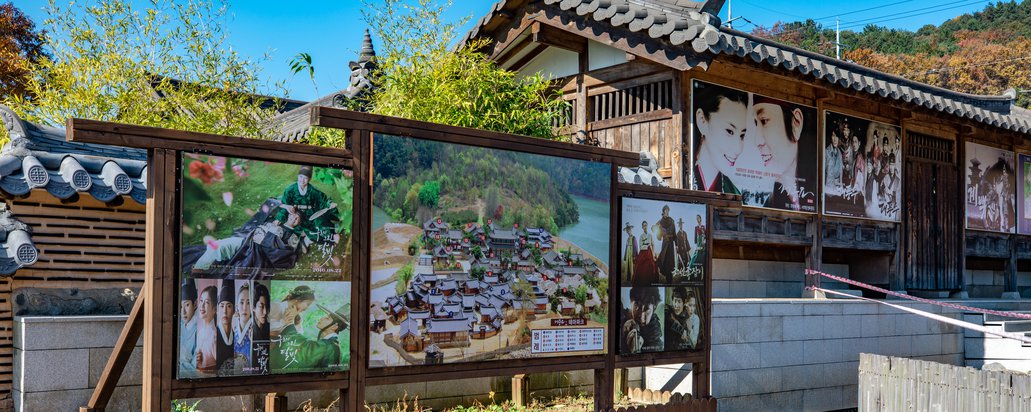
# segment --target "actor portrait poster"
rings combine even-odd
[[[901,131],[899,127],[824,110],[825,117],[823,147],[824,171],[823,178],[824,214],[889,221],[900,221],[902,179],[902,152]]]
[[[743,205],[803,212],[817,212],[817,110],[813,108],[700,81],[694,81],[692,89],[692,162],[689,176],[693,189],[742,195]]]
[[[1015,183],[1014,152],[975,143],[967,142],[965,147],[966,153],[963,171],[966,178],[966,228],[973,229],[1009,233],[1013,233],[1016,227],[1015,216]]]

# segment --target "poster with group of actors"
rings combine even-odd
[[[817,212],[818,173],[817,142],[817,112],[815,108],[695,80],[692,85],[692,146],[693,150],[691,179],[692,189],[741,195],[743,205],[803,212]]]
[[[330,372],[349,369],[350,303],[350,248],[353,179],[349,171],[337,169],[218,156],[183,153],[182,158],[181,200],[182,204],[178,330],[178,379],[308,372]]]
[[[824,214],[889,221],[900,221],[902,178],[901,170],[902,158],[901,131],[899,127],[837,113],[825,111],[825,133],[823,146],[824,182]]]
[[[706,205],[702,204],[630,198],[621,198],[622,206],[620,256],[621,315],[620,322],[620,354],[703,349],[702,334],[705,285],[707,242],[705,225],[707,221]]]
[[[383,367],[453,363],[571,355],[602,354],[607,348],[611,172],[610,164],[379,134],[373,136],[374,171],[370,311],[370,367]]]
[[[1017,226],[1015,209],[1016,191],[1015,157],[1014,152],[993,147],[967,142],[965,146],[966,153],[963,171],[965,175],[966,188],[965,192],[966,206],[966,228],[973,229],[1009,233],[1013,233]]]

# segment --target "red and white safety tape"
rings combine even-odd
[[[1002,311],[980,308],[933,300],[900,293],[881,288],[861,282],[806,268],[805,273],[811,275],[818,275],[840,282],[906,299],[924,303],[961,310],[1014,318],[1031,320],[1031,314],[1006,311]]]
[[[984,326],[928,312],[922,311],[908,307],[894,304],[881,300],[877,300],[848,294],[836,291],[811,286],[806,289],[821,291],[826,293],[878,303],[927,318],[949,324],[983,333],[1016,340],[1024,343],[1031,344],[1031,338],[1022,334],[1008,332],[991,329]]]

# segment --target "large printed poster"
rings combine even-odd
[[[704,293],[707,244],[705,223],[707,219],[706,205],[702,204],[630,198],[624,197],[621,202],[623,232],[620,236],[620,292],[621,312],[619,336],[621,354],[702,349],[705,334],[702,330],[704,316],[701,311],[705,306]]]
[[[305,372],[330,372],[349,369],[350,247],[353,181],[349,172],[337,169],[186,153],[182,154],[182,216],[179,288],[178,377],[184,379]]]
[[[370,367],[452,363],[562,355],[601,354],[605,351],[608,308],[611,168],[608,164],[386,135],[374,135],[373,244],[371,253],[370,342]]]
[[[692,131],[693,151],[691,179],[692,189],[741,195],[744,205],[805,212],[817,212],[817,110],[813,108],[695,80],[692,87]]]
[[[902,179],[902,154],[901,131],[899,127],[837,113],[825,111],[823,152],[824,166],[824,214],[900,222]]]
[[[966,228],[973,229],[1009,233],[1013,233],[1016,227],[1015,214],[1015,182],[1014,153],[1003,149],[967,142],[965,146],[966,153],[963,171],[966,177]]]
[[[1023,234],[1031,234],[1031,155],[1018,154],[1018,179],[1017,187],[1019,191],[1017,198],[1018,233]]]

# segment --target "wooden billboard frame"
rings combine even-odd
[[[395,383],[448,380],[575,370],[593,370],[595,379],[595,410],[609,409],[613,404],[615,368],[687,361],[694,363],[698,372],[707,371],[711,339],[707,339],[704,360],[695,351],[692,356],[653,354],[643,357],[618,357],[617,326],[618,283],[608,288],[610,305],[608,351],[604,354],[493,361],[369,368],[368,324],[369,314],[362,303],[369,299],[372,186],[372,140],[374,133],[606,163],[611,167],[610,195],[612,216],[618,216],[621,195],[646,196],[708,203],[710,231],[713,205],[734,204],[733,196],[616,183],[619,166],[636,167],[640,163],[639,154],[595,147],[316,106],[310,111],[311,125],[344,130],[348,137],[346,149],[313,146],[69,118],[66,130],[68,141],[139,148],[148,150],[148,179],[145,283],[141,293],[89,404],[80,411],[103,411],[139,335],[144,335],[143,380],[144,411],[170,411],[173,399],[310,390],[339,390],[341,411],[364,411],[366,387]],[[181,179],[181,152],[198,153],[349,169],[353,171],[354,216],[352,234],[350,368],[344,372],[232,377],[190,380],[175,379],[176,311],[172,305],[177,287],[180,204],[177,179]],[[706,330],[711,333],[711,275],[706,284],[707,295]],[[618,259],[618,242],[610,242],[609,271]],[[708,373],[695,386],[706,390],[694,396],[708,396]],[[610,219],[610,225],[618,225],[618,219]],[[711,252],[707,264],[711,266]]]

